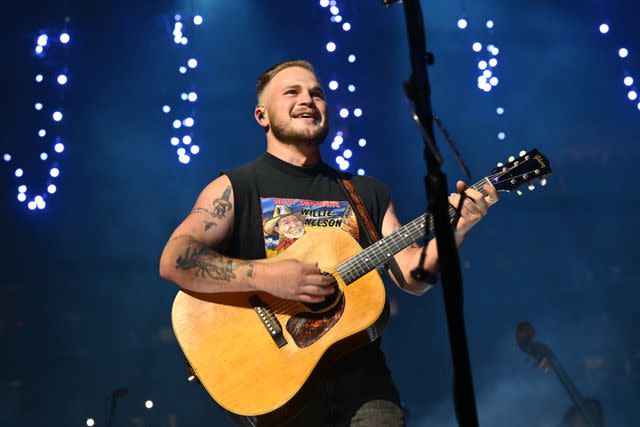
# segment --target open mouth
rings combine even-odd
[[[303,120],[304,121],[315,122],[319,122],[320,118],[316,115],[312,113],[305,113],[294,116],[294,118]]]

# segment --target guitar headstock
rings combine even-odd
[[[517,190],[518,194],[522,194],[518,188],[528,184],[529,191],[535,188],[532,183],[533,181],[540,180],[542,186],[546,185],[546,177],[550,175],[552,171],[550,164],[546,157],[536,149],[533,149],[528,152],[521,151],[518,158],[511,156],[506,164],[498,163],[497,168],[493,169],[489,179],[495,188],[499,191],[510,191]]]
[[[540,364],[549,359],[552,353],[550,349],[543,343],[533,341],[533,337],[535,336],[535,328],[528,322],[522,322],[518,324],[516,331],[516,341],[521,350],[533,357],[539,365]]]

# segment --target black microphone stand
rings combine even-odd
[[[427,167],[427,174],[424,178],[429,210],[433,217],[438,251],[442,285],[453,365],[454,381],[454,404],[459,425],[465,427],[478,427],[478,420],[464,323],[462,281],[459,259],[449,215],[449,208],[446,178],[441,169],[442,160],[434,141],[433,114],[430,102],[431,94],[427,70],[427,66],[433,64],[433,55],[427,51],[422,11],[419,0],[403,0],[409,42],[412,73],[409,82],[405,82],[405,92],[415,107],[414,120],[419,124],[425,145],[424,154]],[[421,263],[415,271],[414,276],[428,276]],[[386,7],[398,0],[383,0]],[[430,228],[428,222],[425,225],[425,236]]]

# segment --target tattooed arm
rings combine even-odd
[[[221,255],[217,250],[233,230],[233,191],[229,178],[223,175],[212,182],[201,193],[192,211],[174,232],[165,247],[160,260],[160,276],[175,283],[183,289],[201,292],[247,291],[255,288],[255,262],[234,259]]]

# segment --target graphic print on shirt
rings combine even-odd
[[[263,233],[265,241],[265,247],[267,258],[277,255],[286,249],[310,230],[329,227],[338,228],[349,233],[357,240],[359,232],[355,214],[347,201],[318,201],[302,199],[278,198],[261,198]]]

